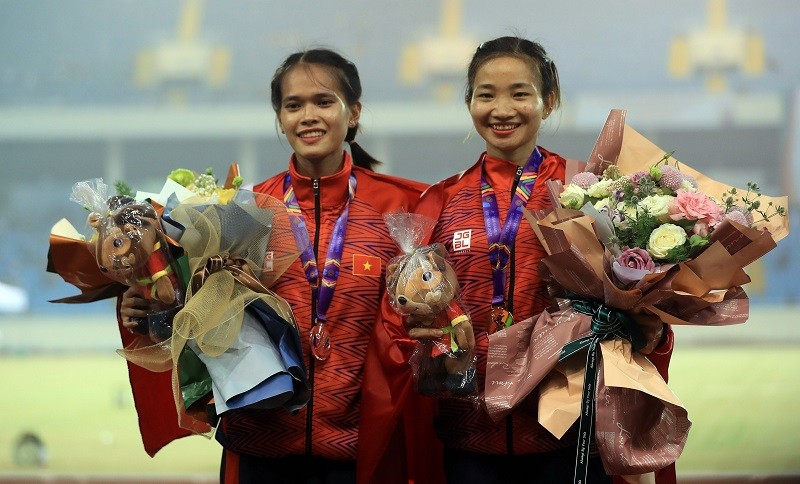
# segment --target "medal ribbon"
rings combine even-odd
[[[511,201],[505,223],[501,226],[497,199],[494,191],[485,174],[485,161],[482,161],[481,178],[481,194],[485,225],[489,247],[489,258],[492,269],[493,289],[492,306],[505,306],[505,287],[507,275],[506,271],[510,257],[510,252],[515,240],[523,214],[523,209],[527,203],[535,183],[539,166],[544,158],[536,147],[523,167],[517,186]]]
[[[290,176],[287,172],[284,183],[284,203],[290,216],[293,234],[299,246],[305,245],[305,249],[300,256],[305,275],[312,289],[312,296],[317,300],[315,322],[327,322],[326,314],[332,300],[339,274],[349,212],[349,205],[354,196],[357,184],[355,175],[351,173],[349,178],[348,191],[348,200],[336,222],[330,240],[322,273],[321,284],[316,260],[312,245],[309,241],[309,234],[298,201],[291,183]]]

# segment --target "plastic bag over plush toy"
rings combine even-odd
[[[476,395],[475,372],[474,335],[470,319],[460,299],[460,288],[446,249],[442,244],[421,245],[434,226],[436,221],[420,215],[401,212],[396,212],[385,215],[390,234],[404,253],[391,260],[387,268],[387,289],[392,307],[404,317],[410,336],[420,340],[410,361],[419,392],[431,396],[460,397]]]
[[[163,231],[158,215],[152,205],[146,202],[141,202],[127,196],[107,196],[107,187],[100,178],[74,184],[70,199],[80,204],[89,211],[88,222],[94,233],[89,238],[99,268],[111,278],[126,285],[137,288],[143,298],[149,301],[148,317],[139,321],[136,331],[150,336],[156,342],[164,341],[171,335],[172,319],[184,303],[185,283]]]

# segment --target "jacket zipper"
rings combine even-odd
[[[311,389],[311,394],[307,406],[306,429],[306,455],[310,457],[312,454],[312,430],[314,386],[315,357],[309,352],[309,382]],[[320,179],[314,178],[312,182],[314,197],[314,214],[315,230],[313,250],[315,262],[318,260],[319,242],[321,228],[320,226],[321,212]],[[312,329],[316,323],[317,305],[317,300],[313,295],[312,291],[311,317]]]
[[[509,272],[509,287],[508,296],[506,302],[506,309],[513,315],[514,274],[515,260],[515,247],[510,247]],[[508,455],[514,456],[513,435],[514,432],[513,425],[512,413],[509,413],[506,418],[506,435],[507,451]],[[512,184],[511,193],[511,198],[512,202],[517,187],[523,170],[523,166],[518,166],[515,175],[514,183]]]

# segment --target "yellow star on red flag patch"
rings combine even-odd
[[[360,276],[369,276],[380,277],[381,273],[381,260],[379,257],[360,254],[353,254],[352,274]]]

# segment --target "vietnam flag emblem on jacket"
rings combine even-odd
[[[353,254],[352,274],[358,276],[368,276],[381,277],[381,261],[380,257],[360,254]]]

